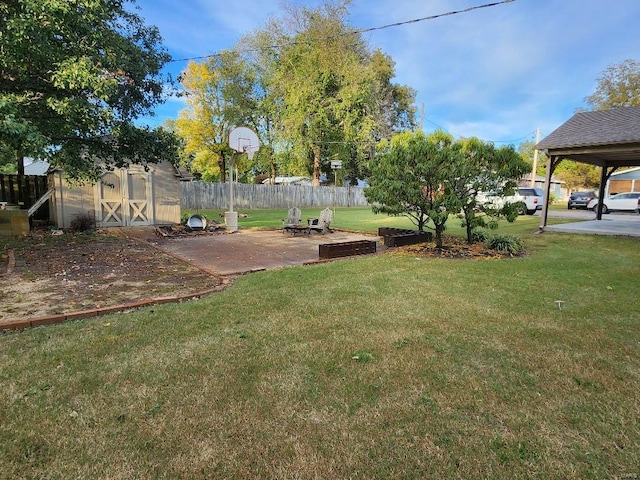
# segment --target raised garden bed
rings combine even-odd
[[[319,259],[328,259],[348,256],[375,253],[376,251],[376,241],[364,240],[358,240],[354,241],[344,242],[329,244],[319,244]]]
[[[378,235],[381,236],[386,247],[394,247],[410,245],[432,241],[433,236],[431,232],[420,232],[416,230],[402,229],[390,227],[380,227],[378,230]]]

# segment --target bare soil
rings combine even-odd
[[[0,322],[113,306],[146,299],[194,294],[213,288],[221,283],[221,278],[174,257],[147,243],[108,232],[54,235],[50,232],[33,232],[30,236],[18,239],[0,240]]]
[[[37,317],[120,305],[147,299],[196,294],[220,285],[223,279],[161,250],[158,246],[176,237],[187,235],[216,235],[215,232],[191,232],[182,226],[169,230],[157,230],[158,236],[154,241],[144,241],[123,236],[116,229],[85,234],[66,233],[54,236],[50,231],[36,231],[29,236],[16,239],[0,239],[0,323]],[[488,249],[482,244],[469,245],[459,237],[445,236],[444,248],[438,250],[432,242],[390,249],[390,252],[417,256],[459,259],[490,259],[510,257],[510,254]],[[235,254],[247,256],[237,247]],[[260,255],[269,255],[266,248]]]

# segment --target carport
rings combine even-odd
[[[576,114],[536,145],[536,149],[545,152],[548,158],[546,172],[545,191],[540,229],[544,230],[547,224],[550,180],[556,167],[562,160],[567,159],[600,167],[602,168],[599,194],[599,198],[603,198],[606,184],[611,174],[622,167],[640,166],[640,107],[626,107],[608,110],[580,112]],[[602,210],[600,205],[596,217],[598,221],[602,220]]]

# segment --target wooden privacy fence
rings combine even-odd
[[[5,202],[9,204],[18,205],[24,208],[30,207],[43,195],[48,191],[48,181],[46,176],[7,175],[5,174],[0,174],[0,202]]]
[[[362,187],[336,187],[330,186],[316,187],[304,185],[273,185],[243,184],[233,183],[233,198],[234,209],[251,209],[328,207],[333,206],[346,207],[369,206],[364,196]],[[195,182],[181,182],[181,209],[227,209],[229,205],[229,184],[195,181]]]

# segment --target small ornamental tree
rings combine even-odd
[[[522,177],[529,169],[527,162],[510,146],[495,148],[493,144],[484,142],[476,138],[469,138],[455,143],[452,147],[452,152],[450,156],[449,184],[458,200],[464,227],[466,228],[467,242],[473,243],[473,228],[490,226],[486,218],[504,217],[509,221],[514,221],[517,216],[517,209],[511,204],[506,204],[503,208],[496,210],[478,201],[478,196],[482,193],[490,193],[495,196],[505,196],[511,194],[516,186],[514,179]]]
[[[379,155],[371,162],[371,174],[369,178],[369,184],[364,193],[368,201],[373,204],[373,211],[377,213],[386,213],[392,215],[405,215],[416,225],[419,231],[424,231],[425,227],[434,231],[436,244],[439,249],[443,246],[442,236],[450,213],[460,204],[452,189],[447,185],[448,175],[448,161],[452,153],[451,148],[454,141],[450,135],[440,132],[427,136],[420,132],[404,132],[392,138],[390,142],[382,141]],[[432,227],[428,226],[428,222],[433,223]]]
[[[455,142],[452,136],[441,131],[427,136],[420,132],[405,132],[392,138],[391,142],[382,142],[379,154],[371,165],[370,186],[365,189],[365,195],[375,212],[408,216],[421,232],[426,228],[434,230],[437,247],[442,248],[442,237],[449,215],[461,215],[467,231],[467,242],[473,242],[473,228],[487,226],[486,215],[493,218],[502,216],[513,222],[517,215],[516,210],[510,203],[498,211],[478,202],[478,195],[483,192],[498,196],[511,195],[515,186],[514,179],[522,176],[528,169],[528,165],[512,147],[503,147],[496,149],[493,145],[474,138]]]

